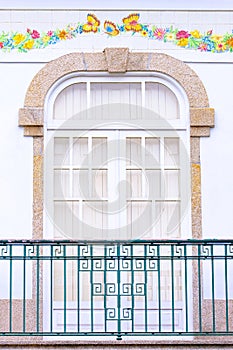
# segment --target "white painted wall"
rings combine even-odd
[[[1,125],[0,130],[0,226],[0,239],[7,238],[30,238],[32,229],[32,163],[33,157],[32,146],[32,138],[27,138],[23,136],[23,128],[18,128],[18,108],[23,107],[25,94],[28,86],[32,78],[40,68],[40,65],[26,64],[21,63],[9,64],[0,62],[0,75],[1,79],[0,88],[0,99],[1,103],[0,114]]]
[[[62,42],[50,48],[39,50],[33,50],[26,54],[20,54],[15,51],[8,53],[0,53],[0,75],[1,79],[0,90],[1,111],[0,144],[0,160],[1,164],[0,181],[0,238],[29,238],[31,234],[32,212],[32,139],[23,137],[23,129],[18,127],[18,109],[23,106],[26,90],[34,76],[45,63],[68,52],[80,51],[101,51],[108,46],[126,46],[135,51],[149,51],[163,52],[183,60],[195,70],[205,85],[209,98],[211,107],[215,108],[216,114],[216,126],[211,132],[211,138],[201,138],[202,189],[203,203],[203,231],[204,237],[233,237],[233,222],[232,218],[233,204],[233,156],[233,124],[232,120],[233,102],[232,94],[233,90],[233,53],[216,54],[199,52],[177,48],[170,44],[166,44],[136,36],[127,35],[115,38],[111,38],[98,34],[93,41],[93,35],[82,35],[79,39]],[[163,26],[172,23],[181,29],[193,29],[208,30],[212,28],[218,33],[229,31],[233,28],[233,11],[218,12],[206,12],[152,11],[141,13],[142,22],[154,22],[159,23]],[[87,11],[55,11],[51,10],[38,12],[35,20],[35,11],[21,11],[5,10],[0,12],[0,30],[18,30],[25,31],[27,27],[43,30],[56,28],[72,22],[85,21]],[[131,12],[127,10],[119,11],[99,11],[98,15],[101,20],[107,18],[118,21]],[[223,3],[223,8],[227,8],[227,1]]]
[[[211,138],[201,138],[201,154],[202,176],[202,187],[203,227],[203,234],[205,238],[213,237],[217,238],[224,237],[233,238],[233,222],[232,218],[233,206],[233,116],[233,64],[226,64],[217,63],[213,64],[190,64],[202,80],[209,96],[210,106],[214,108],[216,113],[215,128],[211,130]]]

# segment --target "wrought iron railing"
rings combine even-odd
[[[124,336],[171,336],[233,335],[233,240],[192,240],[134,241],[87,241],[24,241],[0,241],[0,336],[7,336],[63,336],[113,336],[120,340]]]

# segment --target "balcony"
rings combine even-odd
[[[0,240],[0,335],[6,337],[24,336],[28,339],[34,337],[81,339],[112,339],[116,340],[137,339],[169,339],[195,339],[200,336],[233,336],[233,240],[207,240],[119,241],[44,241]]]

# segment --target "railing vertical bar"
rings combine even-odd
[[[121,280],[120,263],[120,243],[118,243],[117,246],[117,330],[118,334],[117,336],[117,340],[121,340],[122,339],[121,330],[121,291],[120,284]]]
[[[188,318],[189,314],[188,307],[188,282],[187,261],[187,247],[188,246],[184,245],[184,269],[185,287],[185,328],[187,333],[189,330]]]
[[[214,270],[214,252],[213,245],[211,245],[211,267],[212,283],[212,316],[213,328],[213,332],[217,331],[216,330],[215,312],[215,287]]]
[[[227,248],[227,244],[224,245],[225,249],[225,294],[226,310],[226,332],[229,332],[229,313],[228,296],[228,263],[227,254],[228,256]]]
[[[131,274],[131,290],[132,304],[131,309],[132,327],[132,332],[134,332],[134,305],[135,307],[134,293],[136,292],[136,288],[133,287],[136,287],[134,281],[134,266],[133,262],[134,252],[133,245],[131,245],[130,248],[130,252],[131,256],[130,260]]]
[[[107,247],[108,246],[104,245],[104,329],[106,333],[107,331]]]
[[[64,270],[63,275],[64,280],[63,284],[63,288],[64,292],[63,291],[64,305],[64,316],[63,314],[64,320],[64,333],[66,333],[67,327],[67,273],[66,268],[67,270],[66,252],[66,245],[63,245],[63,266]]]
[[[80,287],[81,289],[80,280],[80,246],[78,243],[77,250],[77,331],[79,334],[80,330]]]
[[[23,331],[25,334],[26,330],[26,245],[24,245],[23,248],[24,248],[23,251]]]
[[[145,332],[149,331],[148,330],[148,308],[147,291],[147,282],[148,284],[147,277],[147,251],[148,245],[146,244],[144,244],[144,277],[145,275],[144,284],[145,288],[144,292],[145,296]],[[149,261],[148,262],[149,264]]]
[[[201,259],[200,261],[201,253],[201,245],[198,245],[198,302],[199,308],[198,306],[199,316],[199,332],[202,332],[202,296],[201,287],[202,289],[201,280]]]
[[[174,305],[174,246],[175,245],[171,244],[171,280],[172,296],[172,332],[176,331],[175,330],[175,322]]]
[[[38,333],[40,329],[40,262],[39,251],[40,247],[38,244],[36,247],[36,329]]]
[[[50,331],[52,334],[53,330],[53,245],[51,245],[50,248]]]
[[[91,332],[93,332],[94,328],[94,317],[93,312],[94,314],[93,303],[94,303],[93,296],[93,292],[94,288],[93,283],[93,257],[94,259],[93,254],[93,246],[91,243],[90,248],[90,253],[91,263],[90,280],[90,284],[91,300]]]
[[[161,268],[160,261],[160,245],[157,245],[157,249],[158,265],[158,303],[159,319],[159,332],[161,332],[161,273],[160,266]]]
[[[9,328],[10,334],[12,331],[12,285],[13,281],[12,276],[13,270],[12,272],[13,267],[12,264],[13,266],[12,255],[12,245],[10,245],[10,273],[9,280],[10,278],[9,285]]]

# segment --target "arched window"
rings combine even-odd
[[[191,233],[190,226],[189,132],[188,102],[185,94],[180,86],[172,79],[160,73],[154,74],[138,74],[128,73],[123,76],[113,75],[103,74],[84,75],[72,74],[61,79],[51,88],[46,101],[46,110],[45,187],[47,218],[45,232],[54,238],[95,239],[158,239],[187,237]]]

